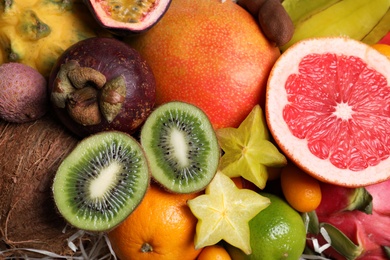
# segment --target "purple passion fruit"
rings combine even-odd
[[[102,27],[114,34],[122,36],[127,36],[142,33],[153,27],[163,16],[169,7],[171,0],[124,0],[120,1],[106,0],[84,0],[89,9],[96,20]]]
[[[153,109],[155,102],[155,78],[150,68],[144,59],[140,56],[138,52],[123,42],[114,38],[101,38],[97,37],[87,39],[74,44],[61,55],[54,66],[49,79],[49,97],[55,113],[65,126],[74,133],[81,137],[103,131],[116,130],[132,134],[137,130]]]

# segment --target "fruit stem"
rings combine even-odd
[[[144,253],[148,253],[153,252],[153,247],[148,243],[146,242],[142,244],[141,248],[141,252]]]

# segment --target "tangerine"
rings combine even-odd
[[[390,178],[390,142],[388,137],[390,133],[390,115],[389,111],[390,103],[390,60],[370,46],[359,41],[343,37],[309,38],[293,45],[284,52],[275,64],[270,74],[266,94],[266,117],[270,132],[278,146],[288,158],[303,170],[321,181],[328,182],[336,185],[354,187],[365,186],[383,181]]]
[[[231,260],[231,258],[227,251],[223,246],[216,244],[217,245],[208,246],[204,247],[198,257],[197,260]]]
[[[194,244],[194,238],[197,221],[197,219],[192,213],[186,203],[188,200],[196,197],[199,193],[185,194],[175,194],[167,191],[152,183],[144,198],[141,203],[126,220],[113,230],[108,233],[108,237],[115,253],[119,259],[128,260],[136,259],[137,260],[170,260],[174,259],[189,260],[194,260],[201,253],[200,249],[196,250]]]
[[[288,203],[296,210],[302,212],[309,212],[315,210],[319,205],[322,199],[322,195],[319,181],[313,177],[309,175],[300,169],[296,166],[291,163],[282,169],[280,178],[282,190],[285,197]]]

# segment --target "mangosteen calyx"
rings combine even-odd
[[[126,93],[126,84],[125,77],[121,75],[108,81],[102,73],[90,67],[81,67],[77,61],[71,60],[62,65],[55,79],[51,99],[54,105],[59,108],[65,108],[72,119],[79,124],[86,126],[96,125],[100,123],[103,116],[110,124],[119,113],[125,101]]]

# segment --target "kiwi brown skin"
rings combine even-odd
[[[35,121],[21,124],[0,121],[0,229],[1,238],[0,249],[16,249],[9,254],[18,259],[19,255],[34,257],[35,253],[16,250],[20,248],[33,248],[39,250],[45,250],[65,256],[71,256],[75,254],[68,246],[66,240],[78,230],[69,227],[64,229],[67,225],[56,209],[52,198],[51,189],[52,181],[58,166],[62,160],[78,143],[78,139],[64,129],[60,123],[48,114]],[[90,240],[86,234],[82,239]],[[78,245],[78,241],[73,241]]]

